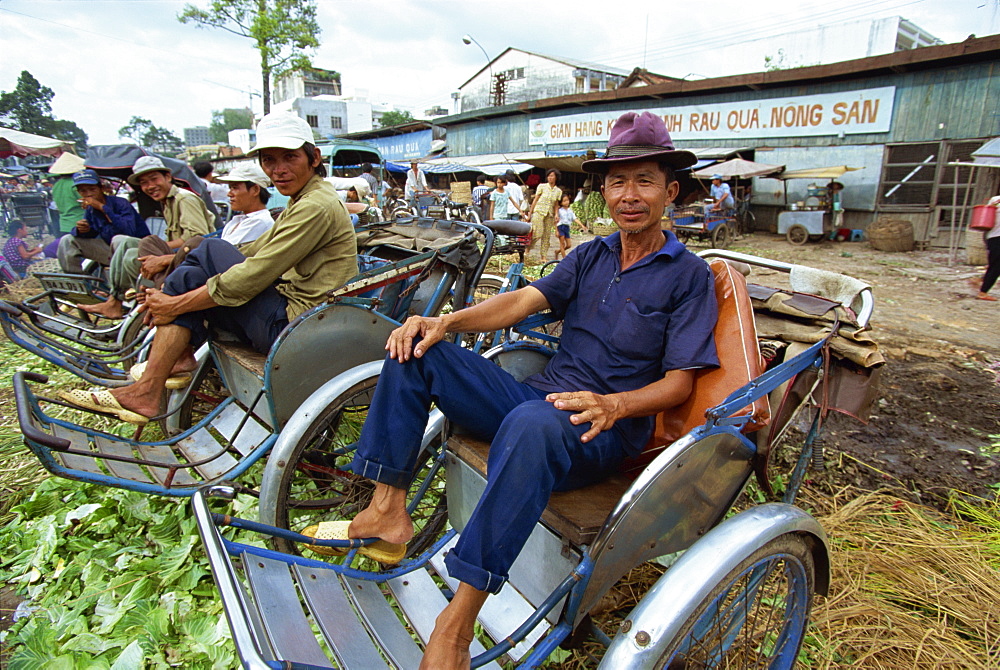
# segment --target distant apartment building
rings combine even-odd
[[[198,126],[183,129],[183,136],[185,147],[193,147],[212,144],[210,131],[207,126]]]

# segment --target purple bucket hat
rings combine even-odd
[[[607,149],[602,158],[585,161],[582,165],[584,171],[603,174],[613,165],[631,161],[651,160],[667,164],[676,170],[691,167],[698,161],[693,153],[683,150],[675,150],[670,135],[662,118],[649,112],[638,114],[634,112],[626,112],[617,119],[611,131]]]

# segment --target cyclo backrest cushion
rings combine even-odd
[[[622,467],[623,472],[635,475],[664,449],[676,440],[704,423],[706,411],[722,402],[726,397],[759,376],[764,368],[758,345],[753,311],[744,276],[722,259],[710,261],[718,305],[718,320],[713,332],[720,364],[720,368],[697,370],[693,390],[687,401],[658,415],[653,436],[642,453],[634,459],[627,460]],[[770,417],[766,396],[736,413],[737,417],[751,414],[750,422],[744,427],[743,432],[752,432],[766,425]]]

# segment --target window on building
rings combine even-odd
[[[879,202],[883,205],[898,206],[902,205],[925,206],[931,205],[934,192],[938,162],[940,158],[941,144],[937,142],[893,145],[888,145],[879,193]]]
[[[332,129],[342,129],[342,117],[332,116],[330,118],[330,125]]]
[[[306,120],[309,126],[313,128],[319,128],[318,121],[318,115],[307,115]]]

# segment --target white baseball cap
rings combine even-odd
[[[217,177],[217,181],[228,182],[250,182],[256,184],[262,188],[266,188],[272,184],[257,162],[249,161],[243,161],[234,166],[226,176]]]
[[[138,185],[138,177],[142,174],[154,171],[166,172],[168,175],[172,174],[170,169],[164,165],[160,158],[146,155],[137,159],[132,168],[133,172],[127,179],[128,183],[134,186]]]
[[[293,114],[285,112],[274,112],[263,117],[256,128],[256,136],[257,142],[248,155],[255,156],[261,149],[270,148],[297,149],[308,143],[315,143],[311,128],[305,120]]]

